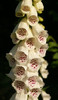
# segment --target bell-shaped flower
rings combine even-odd
[[[12,100],[27,100],[27,94],[26,94],[23,92],[19,93],[21,94],[17,93],[13,94],[11,98],[9,99]]]
[[[12,40],[12,41],[14,44],[18,44],[20,40],[17,38],[16,33],[15,33],[18,28],[18,24],[17,24],[14,29],[10,36]]]
[[[20,46],[14,56],[17,62],[22,65],[26,64],[28,59],[28,52],[27,48],[26,48],[22,46],[21,47]]]
[[[42,59],[41,58],[42,62],[42,65],[40,69],[40,72],[43,78],[47,78],[47,77],[49,73],[47,69],[48,64],[46,60]]]
[[[13,70],[13,73],[16,78],[22,80],[26,75],[26,71],[27,67],[25,66],[18,65],[20,66],[16,66]]]
[[[16,8],[15,11],[15,16],[18,17],[22,17],[26,14],[22,13],[21,8],[22,1],[20,2],[19,3]]]
[[[6,56],[7,60],[9,61],[9,65],[10,67],[14,67],[17,63],[15,59],[12,55],[11,53],[7,53]]]
[[[25,82],[26,85],[31,89],[36,88],[40,88],[44,86],[44,83],[41,77],[35,76],[30,76],[32,77],[28,77]]]
[[[38,18],[37,12],[34,6],[32,6],[29,13],[27,15],[27,21],[29,25],[34,26],[35,26],[38,21],[39,21]]]
[[[34,5],[36,9],[38,12],[38,13],[42,13],[43,9],[44,11],[44,6],[42,2],[43,1],[39,1],[36,3],[34,3]]]
[[[25,40],[25,44],[24,44],[27,49],[30,50],[34,50],[35,48],[35,46],[36,42],[34,37],[30,38],[29,38]]]
[[[32,6],[32,0],[23,0],[21,6],[21,11],[25,14],[29,13],[30,10]]]
[[[43,90],[41,94],[43,99],[44,100],[51,100],[51,98],[50,94],[48,94],[44,91]]]
[[[17,79],[12,83],[12,85],[16,91],[16,92],[21,94],[21,92],[27,93],[25,92],[27,92],[27,88],[24,82]]]
[[[38,100],[38,98],[41,93],[41,89],[39,88],[34,88],[30,90],[29,95],[29,99],[27,100]]]
[[[37,52],[39,56],[44,57],[45,57],[47,49],[48,49],[48,44],[44,44],[46,45],[43,45],[36,49]]]
[[[15,79],[14,72],[13,74],[12,68],[8,74],[6,74],[6,75],[13,80]]]
[[[29,70],[35,72],[39,70],[41,66],[41,59],[38,58],[34,58],[30,60],[27,65],[28,69]]]

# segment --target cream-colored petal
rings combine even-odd
[[[43,1],[38,1],[40,2],[34,3],[34,5],[35,7],[38,12],[42,12],[44,10],[44,6],[42,2]]]
[[[33,100],[37,100],[39,96],[41,93],[41,89],[37,88],[32,88],[34,89],[31,89],[29,93],[29,98],[30,96]]]
[[[16,66],[13,70],[13,74],[17,77],[15,78],[22,80],[26,75],[26,71],[27,67],[26,66],[18,65],[20,66]]]
[[[30,9],[32,5],[32,0],[23,0],[22,3],[21,7],[21,11],[25,14],[29,13]]]
[[[40,1],[42,0],[33,0],[35,4],[36,3]]]
[[[38,72],[32,72],[28,70],[26,72],[27,77],[38,76]]]
[[[36,50],[39,56],[44,57],[45,57],[47,49],[48,49],[48,44],[44,44],[46,45],[39,46],[41,47],[36,49],[38,50]]]
[[[37,23],[36,25],[32,27],[32,29],[34,36],[37,36],[40,32],[44,30],[41,25]]]
[[[16,32],[12,33],[10,37],[11,37],[13,44],[18,44],[20,41],[17,37],[15,33]]]
[[[30,50],[29,53],[28,57],[29,55],[29,59],[38,58],[39,58],[39,57],[35,50]]]
[[[33,76],[28,78],[27,78],[25,82],[26,86],[27,86],[31,89],[36,88],[40,88],[39,83],[37,79],[37,76]]]
[[[27,88],[26,90],[26,86],[24,82],[17,79],[12,83],[13,88],[17,91],[16,92],[20,94],[21,92],[25,92],[26,94]]]
[[[43,100],[51,100],[51,98],[50,94],[48,94],[44,91],[42,91],[42,94],[41,92]]]
[[[27,65],[28,69],[29,70],[33,72],[35,72],[39,70],[41,66],[41,62],[42,64],[41,59],[35,58],[34,58],[30,60]]]
[[[43,78],[47,78],[49,74],[48,70],[44,69],[41,70],[40,68],[40,71]]]
[[[26,39],[25,43],[25,47],[29,50],[34,50],[35,48],[35,38],[31,37],[33,38]]]
[[[32,6],[30,11],[28,15],[27,13],[27,21],[29,25],[34,26],[36,25],[39,20],[38,19],[37,11],[36,10],[34,6]]]
[[[23,17],[25,14],[22,13],[21,8],[22,1],[20,2],[19,3],[16,8],[15,11],[15,16],[18,17]]]
[[[6,75],[13,80],[15,79],[15,77],[13,71],[12,70],[7,74]]]
[[[17,63],[15,59],[12,55],[11,53],[7,53],[6,56],[6,57],[9,62],[10,67],[14,67]]]
[[[27,94],[23,94],[25,93],[23,92],[19,94],[15,93],[10,99],[11,100],[27,100]]]

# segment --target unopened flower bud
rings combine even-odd
[[[50,94],[48,94],[44,91],[43,90],[41,94],[43,99],[44,100],[51,100],[51,98]]]
[[[34,3],[34,5],[35,7],[38,12],[38,13],[42,13],[43,9],[44,11],[44,6],[42,2],[43,1],[38,1],[40,2]]]

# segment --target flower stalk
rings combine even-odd
[[[15,13],[16,17],[22,17],[22,19],[16,26],[11,34],[11,36],[10,36],[12,40],[13,44],[15,44],[15,46],[11,49],[9,53],[6,54],[6,57],[9,62],[9,66],[12,67],[12,68],[9,74],[7,74],[12,80],[13,81],[12,85],[13,87],[16,91],[16,93],[9,99],[12,100],[38,100],[38,97],[41,95],[43,99],[44,100],[50,100],[51,98],[49,94],[47,94],[44,90],[43,92],[43,88],[45,84],[43,81],[43,77],[44,78],[46,79],[49,73],[47,69],[48,64],[46,60],[42,57],[45,57],[47,49],[48,49],[48,44],[46,43],[48,35],[47,29],[46,31],[43,26],[43,25],[40,24],[39,21],[43,21],[43,17],[42,19],[39,15],[38,17],[38,13],[40,14],[44,10],[44,6],[41,0],[21,0],[17,6],[17,9],[16,7]],[[23,17],[24,15],[24,19]]]

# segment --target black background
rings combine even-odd
[[[12,81],[7,77],[4,75],[10,71],[10,68],[7,61],[5,57],[6,53],[9,52],[9,51],[13,46],[12,42],[10,38],[10,34],[12,31],[15,25],[17,24],[18,18],[15,17],[15,9],[18,3],[18,1],[14,0],[4,0],[0,1],[0,100],[9,100],[9,99],[13,93],[14,92],[16,92],[12,89],[11,85]],[[58,6],[58,1],[56,0],[55,1],[51,0],[43,0],[44,6],[45,4],[45,9],[42,15],[41,15],[44,19],[44,20],[43,24],[45,25],[47,30],[48,30],[50,36],[51,35],[52,35],[58,43],[58,11],[57,13],[58,9],[57,10]],[[46,86],[50,86],[49,87],[47,90],[48,94],[49,92],[52,98],[51,100],[58,100],[57,95],[58,91],[57,87],[58,89],[57,74],[57,70],[58,68],[52,69],[54,68],[49,67],[48,69],[50,74],[46,80],[44,80],[46,84]],[[49,54],[49,57],[47,59],[51,56]]]

